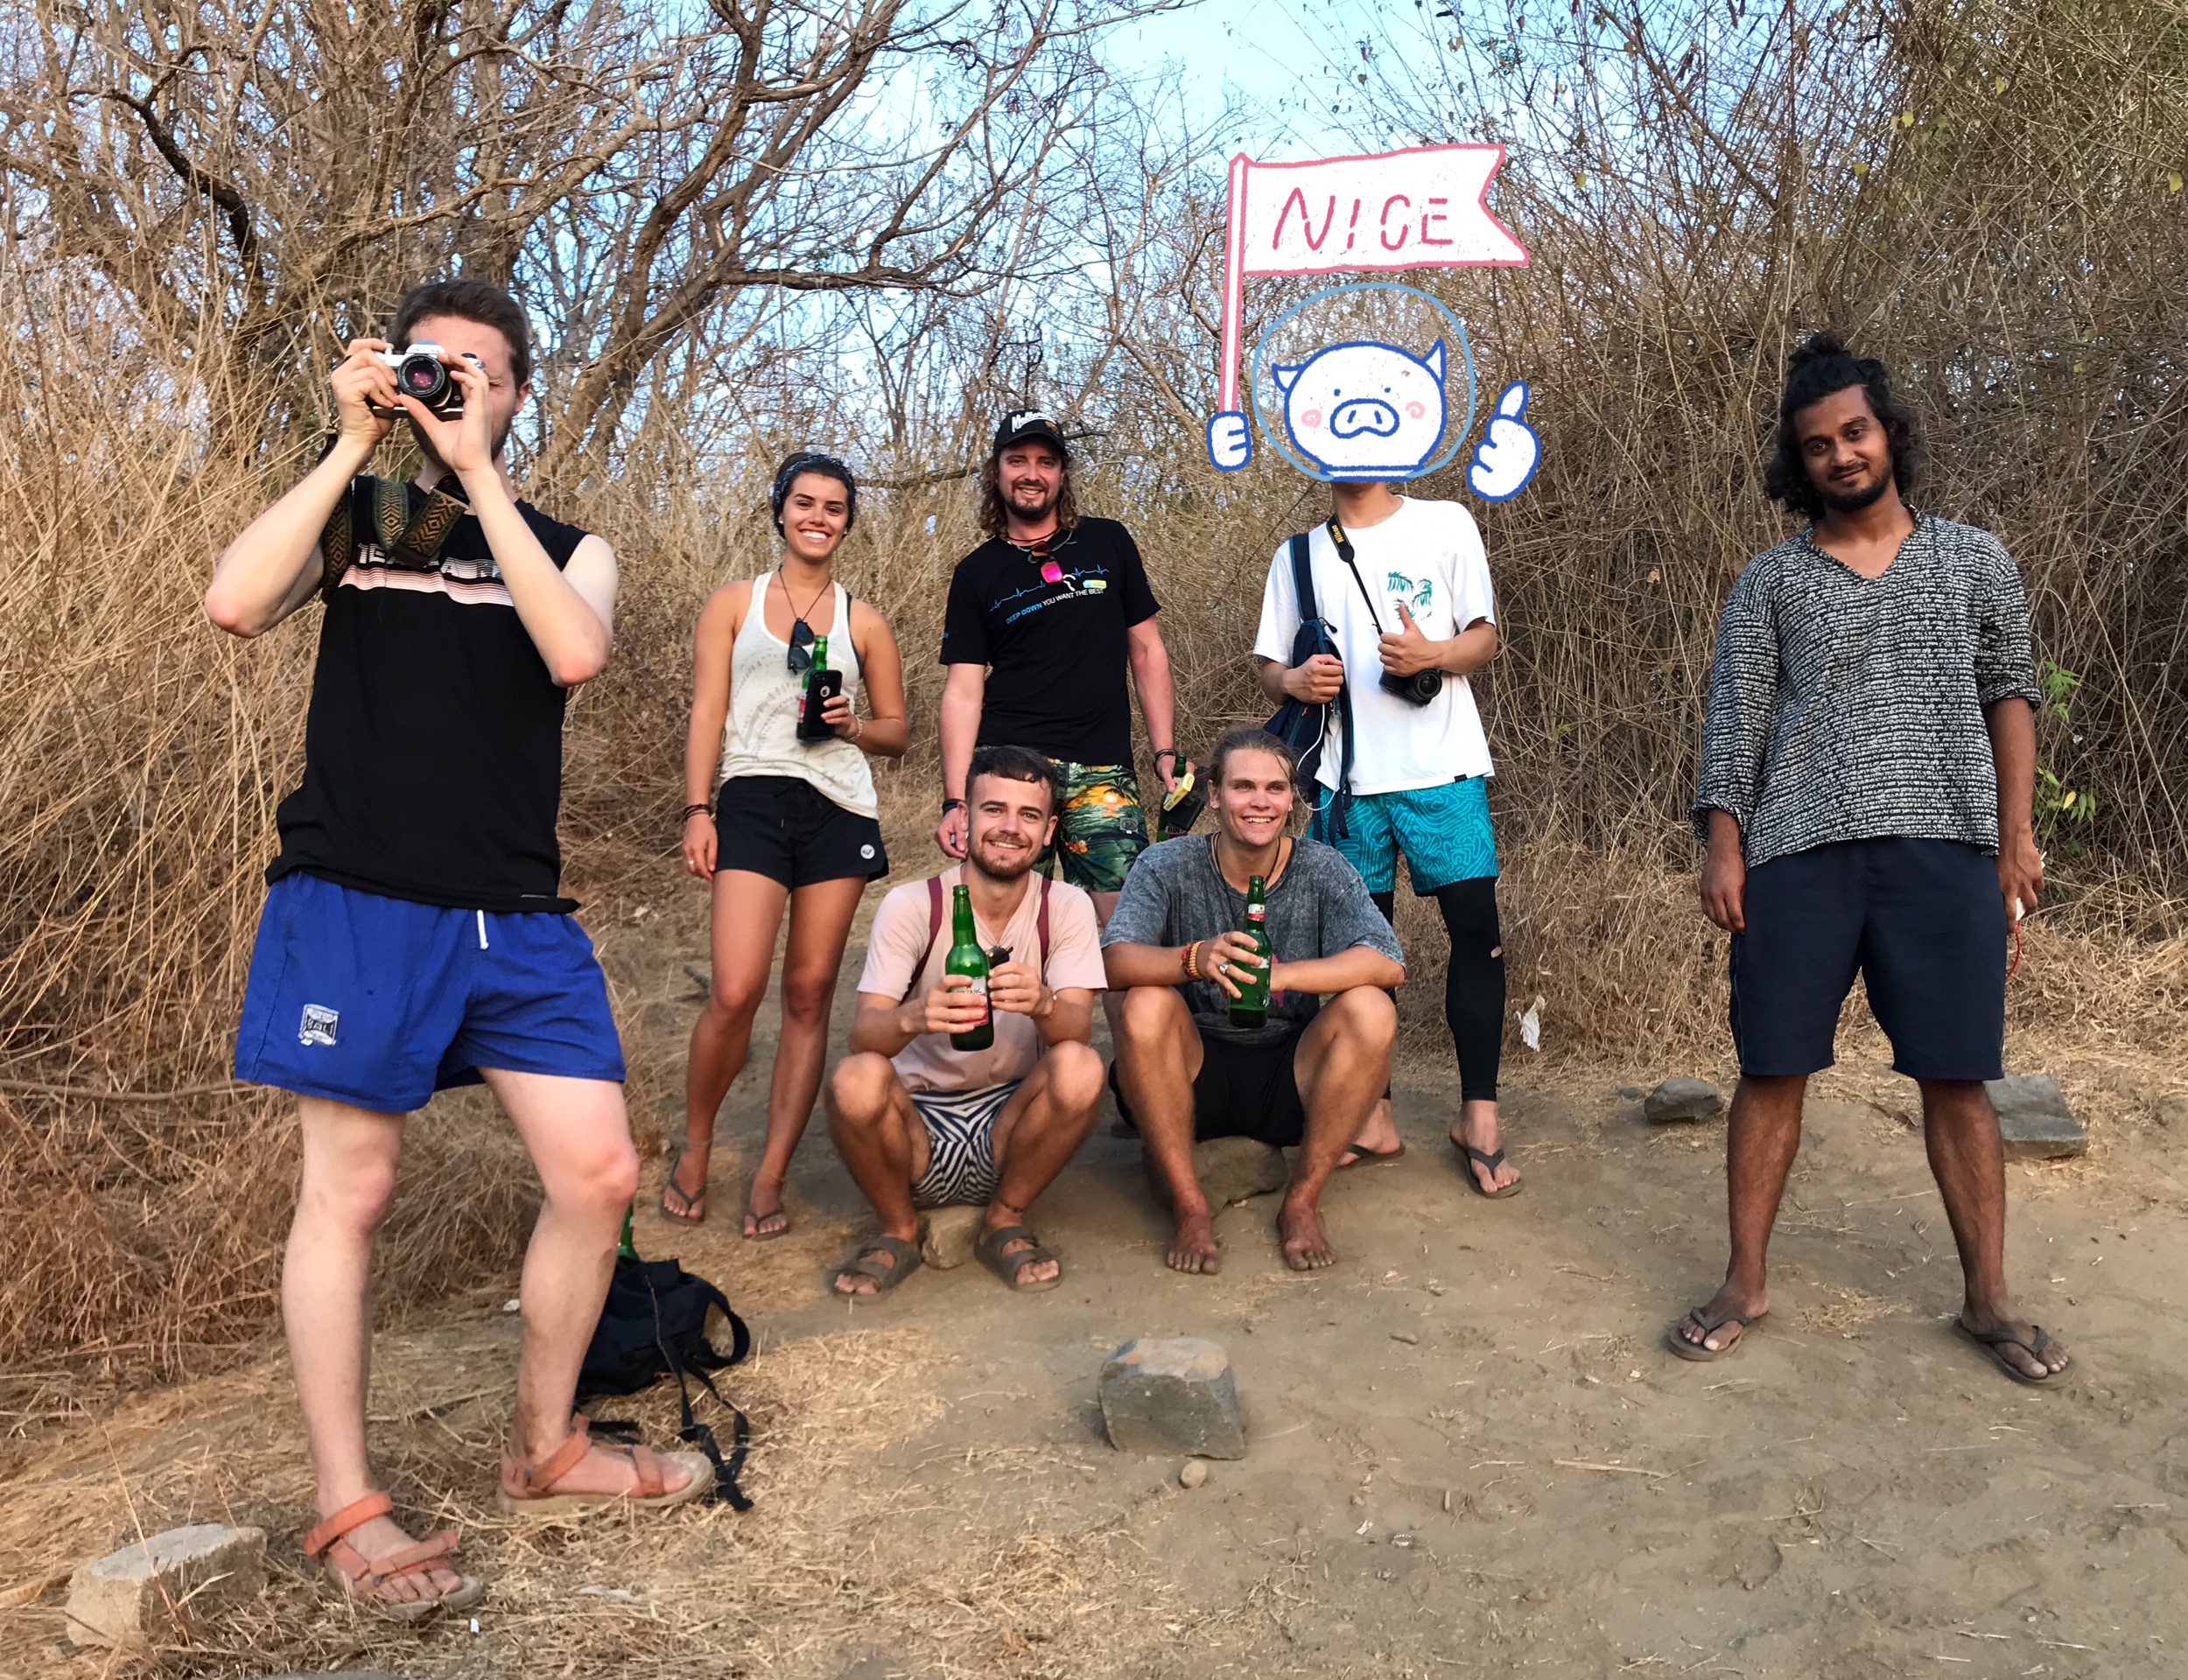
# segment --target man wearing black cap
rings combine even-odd
[[[1105,922],[1147,836],[1133,764],[1127,666],[1137,688],[1158,772],[1167,790],[1177,772],[1171,666],[1155,620],[1159,609],[1133,539],[1120,522],[1078,514],[1067,445],[1054,421],[1039,410],[1018,410],[1005,416],[982,472],[981,523],[990,538],[957,564],[948,597],[941,661],[947,668],[940,724],[945,799],[936,837],[951,858],[965,856],[965,778],[976,746],[1026,746],[1055,763],[1063,792],[1055,845],[1064,880],[1090,892]]]

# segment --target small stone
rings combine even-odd
[[[1109,1438],[1119,1450],[1150,1454],[1238,1459],[1245,1455],[1246,1445],[1233,1376],[1227,1355],[1218,1345],[1201,1338],[1135,1339],[1121,1345],[1104,1365],[1099,1380],[1099,1397]]]
[[[2160,1097],[2155,1105],[2154,1116],[2156,1124],[2163,1127],[2188,1130],[2188,1093],[2173,1093]]]
[[[922,1232],[921,1252],[924,1263],[938,1270],[954,1269],[971,1260],[979,1237],[985,1210],[979,1207],[953,1206],[934,1209],[928,1214]]]
[[[2009,1158],[2044,1159],[2077,1156],[2086,1152],[2088,1142],[2086,1130],[2073,1116],[2056,1082],[2049,1074],[2012,1074],[1987,1083],[1986,1088],[1998,1112],[2005,1156]]]
[[[1400,1331],[1392,1333],[1392,1340],[1409,1345],[1417,1345],[1420,1338],[1415,1333]]]
[[[1619,1087],[1616,1093],[1620,1098],[1630,1101],[1640,1100],[1645,1096],[1645,1088],[1635,1084]]]
[[[1193,1156],[1195,1175],[1210,1207],[1217,1208],[1280,1190],[1288,1183],[1289,1171],[1280,1149],[1249,1138],[1231,1137],[1208,1140],[1194,1146]],[[1154,1166],[1152,1157],[1143,1151],[1143,1169],[1158,1201],[1167,1208],[1172,1204],[1168,1187]]]
[[[266,1536],[263,1529],[200,1523],[165,1531],[78,1567],[70,1578],[67,1633],[74,1642],[129,1648],[143,1647],[172,1632],[175,1610],[188,1601],[189,1610],[203,1612],[255,1596],[263,1588]]]
[[[1674,1076],[1658,1085],[1645,1099],[1645,1111],[1648,1119],[1658,1124],[1706,1121],[1715,1117],[1724,1110],[1724,1102],[1719,1088],[1708,1082],[1687,1076]]]
[[[1190,1459],[1186,1461],[1178,1473],[1178,1483],[1182,1489],[1190,1490],[1198,1488],[1208,1480],[1210,1474],[1207,1463],[1202,1459]]]

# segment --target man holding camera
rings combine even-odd
[[[483,282],[459,279],[417,287],[399,305],[389,340],[355,340],[330,379],[339,424],[318,467],[248,527],[220,557],[205,603],[215,625],[246,639],[263,634],[318,595],[326,601],[306,724],[303,780],[277,810],[279,839],[238,1032],[236,1075],[298,1093],[302,1144],[300,1197],[284,1259],[282,1311],[316,1472],[319,1517],[304,1546],[354,1598],[405,1620],[477,1602],[484,1588],[452,1567],[452,1531],[414,1543],[372,1481],[365,1432],[371,1238],[389,1203],[408,1115],[441,1088],[484,1082],[512,1117],[538,1170],[545,1199],[524,1263],[515,1426],[501,1465],[505,1508],[674,1504],[705,1491],[705,1460],[591,1444],[572,1418],[576,1376],[606,1294],[620,1222],[637,1181],[621,1088],[624,1067],[600,967],[558,886],[561,732],[566,691],[600,671],[609,650],[617,568],[606,542],[518,500],[502,455],[513,417],[529,393],[530,340],[521,309]],[[371,478],[367,469],[399,417],[408,419],[424,462],[414,485]]]
[[[1106,984],[1093,904],[1077,886],[1032,878],[1034,864],[1055,835],[1058,782],[1049,760],[1026,747],[984,747],[969,764],[967,849],[964,863],[933,879],[897,887],[884,899],[873,924],[847,1058],[832,1071],[828,1088],[831,1130],[845,1164],[880,1216],[880,1228],[835,1275],[837,1294],[868,1298],[894,1288],[920,1264],[918,1208],[955,1204],[985,1208],[976,1256],[1014,1292],[1047,1291],[1062,1281],[1061,1258],[1026,1227],[1027,1212],[1087,1137],[1104,1090],[1101,1060],[1089,1043],[1094,997]],[[984,1000],[969,976],[947,972],[954,888],[965,886],[978,944],[992,952]],[[993,1030],[986,1048],[957,1049],[950,1040],[988,1022]]]
[[[1320,760],[1321,801],[1312,831],[1354,864],[1386,918],[1394,913],[1397,863],[1402,855],[1415,895],[1435,899],[1450,941],[1444,1010],[1461,1066],[1461,1113],[1449,1135],[1474,1189],[1490,1199],[1517,1194],[1521,1181],[1501,1148],[1497,1096],[1505,998],[1504,964],[1495,892],[1497,867],[1485,789],[1493,766],[1467,676],[1486,666],[1497,650],[1493,593],[1479,530],[1459,503],[1404,498],[1379,481],[1335,483],[1333,518],[1307,536],[1314,613],[1302,615],[1289,544],[1277,551],[1268,574],[1254,652],[1270,698],[1344,706]],[[1402,1152],[1385,1101],[1342,1166],[1391,1158]],[[1337,650],[1291,664],[1303,615],[1320,617]]]

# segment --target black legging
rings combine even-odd
[[[1453,882],[1434,892],[1450,941],[1444,1001],[1446,1018],[1460,1064],[1462,1101],[1494,1101],[1497,1095],[1507,985],[1493,876]],[[1394,891],[1371,894],[1379,911],[1394,922]]]

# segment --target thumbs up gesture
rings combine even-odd
[[[1402,601],[1395,604],[1399,629],[1394,633],[1385,633],[1379,638],[1378,650],[1385,672],[1393,677],[1405,678],[1437,665],[1443,649],[1422,632]]]
[[[1483,440],[1476,446],[1468,469],[1468,480],[1475,492],[1487,500],[1502,500],[1513,495],[1529,481],[1539,461],[1540,445],[1536,433],[1520,419],[1530,394],[1525,382],[1514,382],[1507,386],[1497,400],[1495,415],[1489,420]]]

